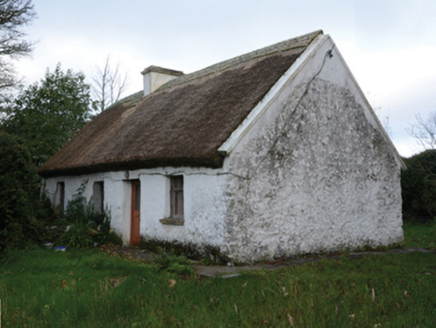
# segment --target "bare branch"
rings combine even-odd
[[[96,73],[92,80],[93,80],[93,85],[92,89],[94,97],[98,100],[100,112],[104,110],[111,105],[119,100],[128,87],[128,75],[121,73],[119,62],[114,66],[112,65],[111,60],[111,56],[107,55],[105,63],[103,68],[99,67],[96,68]]]
[[[417,124],[412,125],[410,129],[408,129],[409,134],[415,138],[420,145],[426,149],[436,149],[436,111],[432,111],[426,118],[422,118],[420,114],[416,115]]]
[[[382,107],[373,105],[372,107],[384,129],[390,138],[392,138],[393,134],[390,124],[390,111],[384,116],[382,116]]]
[[[30,0],[2,0],[0,3],[0,55],[17,56],[27,55],[32,49],[32,44],[22,39],[22,38],[26,34],[20,30],[22,26],[27,25],[36,16],[33,10],[33,6]]]
[[[13,66],[10,60],[19,57],[27,55],[32,51],[32,44],[24,39],[25,33],[21,31],[21,28],[29,23],[36,16],[33,10],[33,6],[30,0],[0,0],[0,112],[4,114],[9,101],[11,100],[13,91],[20,86],[20,80],[16,78],[16,74]]]

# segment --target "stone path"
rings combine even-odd
[[[403,254],[415,252],[436,253],[435,251],[422,248],[410,248],[406,249],[397,249],[386,251],[374,251],[350,253],[346,255],[342,254],[323,255],[282,260],[263,262],[251,265],[237,266],[222,266],[216,265],[208,266],[194,263],[193,267],[197,274],[208,277],[214,277],[219,276],[222,278],[231,278],[239,275],[241,271],[247,271],[260,269],[275,270],[280,268],[321,261],[322,260],[334,260],[345,256],[348,258],[361,258],[367,256],[391,254]],[[153,260],[157,255],[142,249],[116,246],[102,245],[101,250],[111,255],[117,255],[125,258],[147,262]]]

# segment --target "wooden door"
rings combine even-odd
[[[131,224],[130,245],[135,246],[139,245],[140,241],[140,201],[141,197],[140,196],[140,180],[132,181],[131,204]]]

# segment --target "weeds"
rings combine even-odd
[[[110,216],[108,215],[108,211],[101,213],[96,212],[92,203],[87,201],[83,194],[87,183],[86,179],[81,185],[73,197],[73,199],[68,202],[65,214],[61,216],[59,220],[56,223],[62,227],[63,232],[59,239],[58,244],[76,248],[88,248],[94,245],[108,242],[111,240],[110,231]]]
[[[53,327],[65,326],[74,327],[109,327],[120,326],[171,327],[175,326],[192,327],[290,327],[436,327],[436,300],[433,293],[436,288],[436,262],[434,253],[391,254],[354,259],[323,260],[319,262],[284,268],[276,271],[259,270],[245,273],[230,279],[178,279],[186,274],[180,267],[190,265],[186,258],[170,254],[162,253],[155,263],[146,264],[107,255],[94,249],[77,250],[70,248],[64,253],[35,248],[30,250],[9,250],[0,263],[0,297],[2,301],[2,327],[36,326]],[[422,233],[421,226],[405,225],[406,243],[414,242],[418,248],[427,245],[432,237],[431,233],[415,240]]]
[[[372,327],[376,325],[396,327],[435,326],[436,322],[434,291],[436,286],[436,263],[432,253],[393,254],[380,257],[370,257],[346,261],[324,261],[272,271],[263,270],[245,273],[232,279],[178,279],[170,268],[176,263],[186,263],[184,259],[168,254],[160,256],[161,270],[154,264],[145,264],[108,256],[96,250],[67,250],[64,254],[47,250],[35,249],[28,251],[10,251],[11,261],[3,261],[0,266],[0,296],[2,300],[3,327],[24,326],[58,327],[60,324],[73,327],[140,326],[226,327],[231,326],[256,327],[261,326],[290,326],[290,321],[296,327]]]
[[[180,256],[175,255],[174,249],[167,253],[161,250],[160,249],[159,256],[154,259],[154,261],[160,271],[165,271],[170,273],[174,273],[181,276],[194,276],[195,272],[191,265],[191,261],[187,259],[184,255],[178,255]]]

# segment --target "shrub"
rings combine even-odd
[[[109,241],[108,239],[107,243],[119,246],[122,246],[123,244],[122,238],[114,231],[110,231],[109,236]],[[100,244],[104,244],[103,242]]]
[[[436,217],[436,149],[427,150],[410,158],[404,159],[407,166],[407,169],[402,172],[402,177],[401,181],[403,202],[403,209],[404,219],[413,221],[428,222],[434,221]]]
[[[72,200],[69,201],[66,208],[65,214],[60,217],[56,223],[66,228],[65,229],[58,242],[60,244],[76,248],[89,248],[96,244],[102,244],[110,241],[110,216],[107,210],[102,213],[95,212],[92,202],[86,202],[86,199],[83,194],[87,183],[87,179],[81,185],[74,195]]]
[[[25,244],[31,236],[31,224],[37,224],[36,213],[39,206],[38,202],[39,194],[39,179],[36,173],[36,169],[29,152],[22,140],[7,133],[0,131],[0,205],[0,234],[6,237],[0,239],[0,250],[6,247],[18,247]]]

